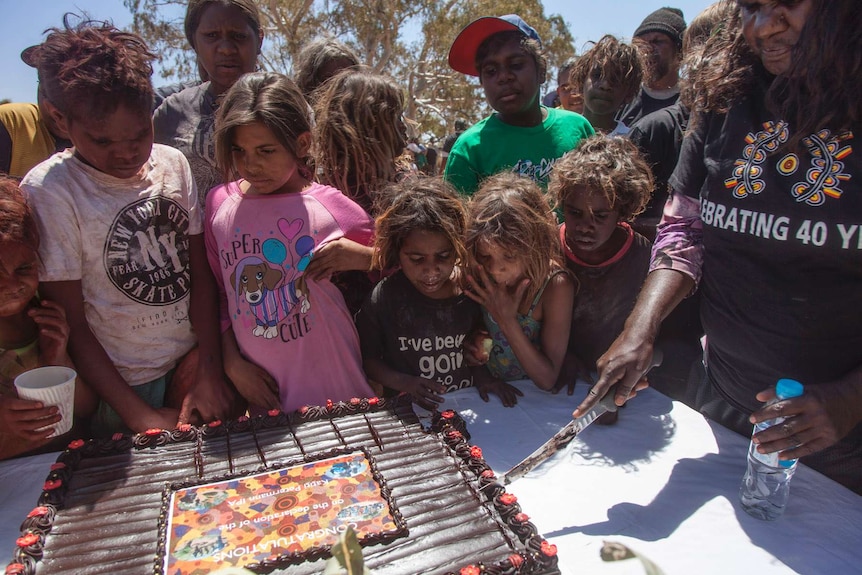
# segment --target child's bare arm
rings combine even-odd
[[[69,354],[74,362],[79,373],[90,385],[98,396],[112,407],[133,432],[142,432],[150,428],[174,429],[178,418],[168,410],[158,410],[151,407],[137,395],[119,373],[105,351],[92,332],[86,319],[84,311],[82,286],[80,280],[70,281],[48,282],[40,283],[40,292],[47,299],[57,302],[66,312],[66,316],[69,326]]]
[[[444,386],[432,380],[399,372],[391,368],[382,360],[378,358],[364,358],[364,369],[369,379],[389,388],[408,393],[413,397],[414,402],[426,409],[436,410],[440,403],[444,402],[442,395],[446,390]]]
[[[517,319],[518,308],[528,286],[528,280],[524,280],[514,293],[510,293],[505,287],[494,284],[482,268],[478,268],[482,285],[470,278],[471,290],[464,293],[483,305],[502,331],[525,373],[540,389],[551,390],[555,384],[564,360],[570,329],[572,309],[574,298],[574,283],[567,274],[558,274],[549,281],[542,298],[543,320],[540,348],[533,345],[525,334]]]
[[[352,270],[369,271],[372,265],[373,248],[359,243],[344,237],[328,243],[315,253],[304,273],[316,281],[328,279],[333,273]]]
[[[218,305],[218,291],[207,259],[203,233],[189,237],[189,251],[191,274],[191,282],[190,319],[198,340],[199,356],[197,371],[197,380],[184,400],[179,419],[181,423],[189,422],[197,412],[201,421],[207,422],[228,417],[234,397],[225,379],[221,350],[222,352]]]
[[[280,408],[278,384],[267,371],[243,357],[240,352],[233,329],[230,328],[222,334],[222,349],[226,373],[238,391],[250,404],[268,409],[276,409]]]

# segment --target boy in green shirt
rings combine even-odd
[[[449,53],[449,64],[455,70],[479,78],[487,100],[495,112],[463,133],[451,150],[444,177],[463,194],[471,196],[486,177],[507,170],[532,178],[545,190],[553,163],[565,153],[575,147],[581,139],[595,133],[586,119],[576,113],[542,106],[539,97],[540,88],[545,79],[547,67],[538,33],[517,15],[511,14],[500,17],[482,17],[469,24],[455,39]]]

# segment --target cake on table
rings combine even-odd
[[[475,446],[471,446],[465,424],[456,412],[436,413],[424,427],[406,397],[358,399],[302,409],[289,415],[275,410],[265,416],[203,426],[184,426],[174,431],[152,430],[138,435],[72,442],[51,467],[39,501],[23,522],[12,562],[6,568],[6,574],[134,574],[201,575],[230,565],[259,573],[301,575],[322,573],[330,548],[349,527],[358,535],[367,567],[376,575],[505,575],[558,573],[555,547],[541,537],[512,494],[506,492]]]

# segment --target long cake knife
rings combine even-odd
[[[532,453],[503,475],[503,483],[507,485],[526,474],[540,464],[545,461],[567,445],[580,433],[602,415],[608,412],[615,412],[618,408],[614,402],[616,385],[613,385],[601,400],[585,413],[579,417],[572,420]],[[661,364],[663,357],[661,350],[654,348],[652,362],[647,372],[654,367]]]

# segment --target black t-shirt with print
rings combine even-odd
[[[801,149],[793,151],[781,146],[791,135],[789,126],[767,112],[761,97],[737,103],[727,114],[703,115],[684,141],[680,159],[669,187],[700,200],[704,248],[701,313],[708,343],[710,381],[729,402],[747,412],[760,407],[754,394],[773,385],[780,377],[792,377],[808,385],[834,380],[862,364],[862,308],[859,304],[862,285],[862,153],[852,133],[834,134],[824,129],[803,139]]]
[[[418,292],[402,272],[398,271],[375,286],[356,318],[363,358],[379,358],[391,368],[402,373],[424,377],[445,385],[448,392],[472,385],[471,371],[463,359],[463,341],[481,321],[481,310],[479,305],[465,295],[439,300],[430,298]]]

